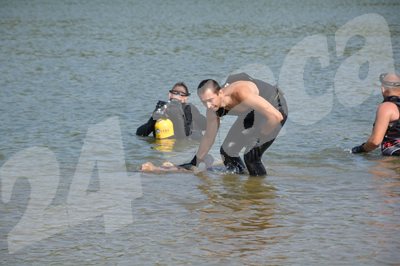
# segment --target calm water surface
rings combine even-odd
[[[351,155],[347,150],[366,139],[371,129],[376,105],[381,101],[378,83],[370,84],[374,91],[368,89],[361,102],[352,106],[344,104],[340,96],[326,89],[333,86],[335,74],[347,56],[355,55],[365,44],[365,39],[359,36],[351,40],[344,56],[337,55],[334,35],[340,27],[360,16],[373,13],[381,16],[389,27],[392,57],[395,69],[400,70],[400,3],[396,1],[309,1],[298,3],[286,1],[184,1],[99,1],[94,2],[68,1],[0,1],[0,164],[4,170],[7,163],[16,165],[15,170],[27,167],[25,174],[9,187],[9,177],[2,172],[0,215],[0,263],[4,265],[116,265],[400,265],[400,161],[396,158],[382,158],[378,151],[364,156]],[[316,115],[332,103],[325,116],[313,123],[303,124],[290,117],[281,135],[263,158],[269,174],[265,179],[211,172],[199,174],[139,174],[137,169],[145,161],[161,162],[167,159],[176,163],[188,161],[195,152],[198,142],[177,143],[173,151],[169,151],[148,139],[134,136],[136,128],[147,120],[157,99],[165,99],[167,90],[177,81],[185,81],[193,92],[200,80],[211,77],[221,81],[230,73],[242,69],[275,83],[280,75],[286,57],[294,46],[311,35],[327,36],[329,65],[310,60],[305,67],[304,80],[308,94],[314,97],[329,94],[333,97],[304,103],[304,108],[315,108]],[[103,202],[93,203],[94,215],[86,219],[51,215],[38,225],[38,230],[30,230],[21,221],[24,213],[29,210],[35,195],[52,195],[43,214],[54,208],[67,208],[75,182],[86,179],[75,173],[83,158],[95,161],[102,156],[110,161],[119,160],[118,143],[122,144],[123,170],[126,164],[130,179],[113,178],[114,189],[107,199],[113,201],[126,191],[126,181],[136,180],[133,189],[139,189],[138,197],[129,198],[129,211],[122,214],[134,220],[109,232],[102,212]],[[73,198],[82,204],[106,186],[101,183],[103,170],[117,177],[109,165],[98,163],[88,170],[93,171],[89,184],[77,186],[85,191],[81,198]],[[222,128],[211,154],[216,158],[231,118],[222,120]],[[32,182],[35,168],[40,173],[52,173],[48,188],[42,179]],[[85,147],[91,143],[93,148],[102,147],[104,153],[84,156]],[[39,234],[39,229],[51,235],[24,246],[25,241]],[[10,244],[9,238],[21,224],[17,240]],[[51,157],[60,173],[47,169]],[[194,94],[191,101],[205,111]],[[360,78],[368,72],[368,64],[359,73]],[[381,32],[372,31],[373,38],[381,38]],[[38,151],[51,151],[50,158]],[[293,102],[292,90],[285,93]],[[53,234],[51,226],[61,226]],[[27,157],[14,157],[32,151]],[[98,135],[106,137],[89,142]],[[19,249],[9,249],[14,243]],[[117,201],[114,210],[121,208]]]

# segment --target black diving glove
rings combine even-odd
[[[166,113],[165,112],[167,103],[163,101],[159,100],[157,103],[152,115],[152,119],[156,121],[157,120],[161,118],[166,117]]]
[[[191,169],[195,166],[197,167],[200,162],[198,162],[197,157],[196,155],[195,155],[192,160],[188,163],[183,164],[179,165],[179,167],[189,170],[193,170]]]
[[[366,152],[365,147],[364,149],[364,144],[366,143],[364,143],[358,146],[353,147],[351,151],[353,154],[362,153]]]

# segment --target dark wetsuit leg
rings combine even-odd
[[[224,150],[222,146],[220,149],[220,151],[222,159],[227,171],[233,173],[239,174],[243,174],[245,171],[246,166],[244,164],[242,160],[239,156],[233,157],[229,156]]]
[[[255,176],[262,176],[267,174],[266,170],[261,160],[263,154],[270,146],[274,141],[276,139],[272,139],[272,140],[252,148],[251,150],[244,154],[244,159],[245,163],[250,175]]]
[[[239,174],[243,174],[245,170],[245,165],[242,160],[239,156],[239,152],[246,146],[249,139],[246,135],[246,130],[253,125],[254,117],[254,111],[242,116],[239,116],[234,123],[228,133],[224,141],[220,150],[221,156],[227,171]]]

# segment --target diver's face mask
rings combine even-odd
[[[189,96],[190,94],[188,93],[174,90],[170,90],[169,93],[171,93],[173,95],[185,97]]]
[[[400,82],[394,82],[386,81],[385,78],[386,77],[388,73],[384,73],[382,74],[381,74],[379,78],[381,83],[383,87],[388,88],[400,88]]]
[[[185,103],[187,101],[187,97],[191,94],[185,92],[173,89],[169,91],[169,98],[171,101],[174,100],[180,101],[181,103]]]

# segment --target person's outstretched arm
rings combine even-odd
[[[358,146],[352,148],[352,153],[360,153],[369,152],[377,148],[381,143],[384,137],[390,121],[397,120],[396,116],[398,111],[396,105],[390,102],[386,102],[379,105],[377,109],[375,121],[372,131],[370,136],[366,142]]]
[[[202,160],[208,153],[214,143],[219,127],[220,123],[220,119],[219,118],[214,111],[213,111],[209,109],[207,111],[207,124],[205,133],[201,140],[198,151],[197,151],[196,155],[199,160]]]
[[[189,163],[187,163],[179,165],[181,167],[186,168],[184,169],[189,169],[193,166],[198,166],[198,165],[205,157],[207,155],[213,144],[219,128],[220,123],[220,119],[219,118],[214,111],[208,109],[207,112],[206,119],[207,117],[207,125],[205,133],[200,142],[200,144],[197,153]]]
[[[275,138],[280,130],[282,126],[281,122],[284,120],[283,116],[279,110],[277,109],[270,103],[265,99],[257,94],[249,94],[248,95],[244,94],[239,96],[242,100],[241,104],[253,109],[260,114],[265,117],[266,123],[259,125],[255,125],[255,128],[261,127],[261,134],[263,143],[267,142]]]
[[[147,123],[146,123],[142,125],[137,128],[136,135],[141,136],[147,136],[154,131],[154,127],[156,122],[151,116]]]

